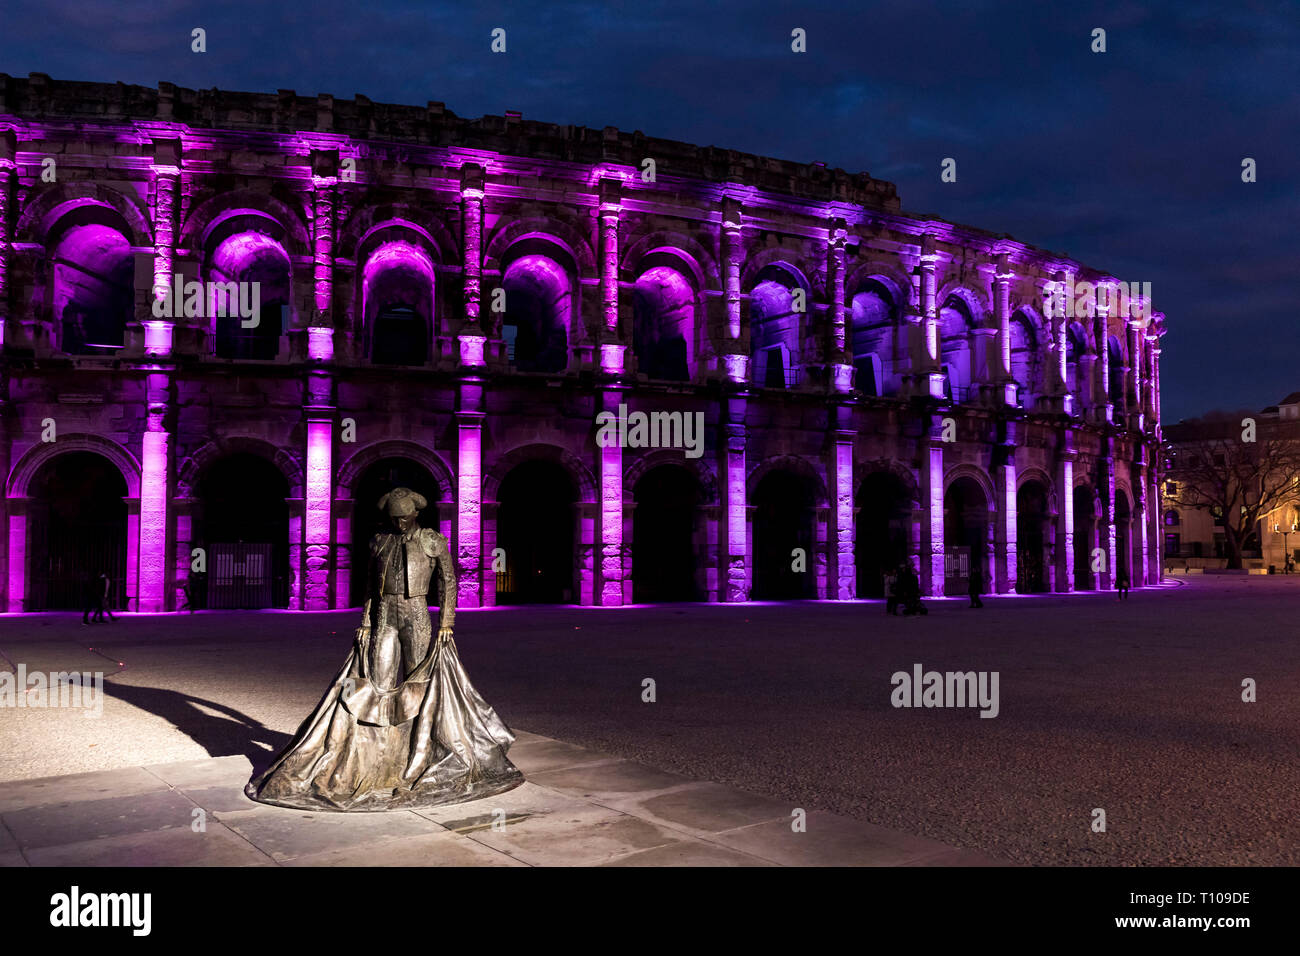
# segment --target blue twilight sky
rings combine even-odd
[[[1068,255],[1129,281],[1151,281],[1156,308],[1168,315],[1162,369],[1164,417],[1167,423],[1215,408],[1263,407],[1300,388],[1300,203],[1295,185],[1300,153],[1300,3],[1179,1],[1155,4],[970,0],[870,3],[774,2],[551,2],[455,4],[358,0],[87,3],[83,0],[0,0],[0,71],[21,77],[34,70],[62,79],[261,91],[284,89],[419,105],[437,99],[462,117],[518,110],[528,119],[624,130],[866,172],[897,183],[905,212],[931,214],[997,232]],[[190,52],[190,30],[207,29],[207,53]],[[507,54],[490,53],[490,32],[507,29]],[[940,182],[942,158],[957,159],[958,182]],[[1242,158],[1257,160],[1259,182],[1241,182]],[[791,52],[791,30],[806,29],[808,53]],[[1107,53],[1089,50],[1094,27],[1107,30]]]

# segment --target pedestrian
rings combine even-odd
[[[969,571],[969,594],[971,602],[969,608],[982,608],[983,604],[980,596],[982,592],[981,561],[972,560]]]
[[[83,626],[88,626],[92,621],[91,616],[92,612],[97,613],[100,601],[99,581],[97,577],[87,574],[84,579],[83,596]]]
[[[899,576],[896,569],[886,570],[884,577],[884,593],[886,600],[886,609],[888,615],[898,615],[898,589]]]
[[[1118,594],[1117,600],[1126,600],[1128,595],[1130,584],[1129,571],[1124,567],[1120,567],[1117,573],[1116,580],[1116,586]]]
[[[103,622],[106,616],[109,621],[114,619],[110,609],[110,603],[111,579],[106,572],[101,572],[98,578],[99,584],[97,588],[98,607],[94,617],[94,622]]]

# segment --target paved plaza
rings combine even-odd
[[[932,602],[925,618],[887,618],[880,603],[649,607],[614,610],[559,607],[465,611],[458,617],[457,644],[472,681],[521,737],[511,752],[529,782],[510,794],[440,810],[376,814],[311,814],[252,804],[239,790],[255,767],[264,767],[318,700],[346,654],[357,614],[261,612],[121,617],[111,624],[82,628],[78,615],[0,616],[0,669],[105,671],[105,701],[99,718],[72,709],[0,708],[0,859],[12,864],[160,863],[691,864],[1300,864],[1300,633],[1300,578],[1196,576],[1117,601],[1112,593],[991,598],[977,611],[956,600]],[[999,673],[998,714],[985,720],[976,708],[892,707],[891,674],[923,670]],[[793,808],[807,810],[807,833],[791,831]],[[1241,701],[1246,677],[1257,683],[1257,703]],[[195,808],[206,810],[206,832],[191,830]],[[1091,828],[1096,807],[1106,810],[1106,832]],[[654,702],[643,700],[645,679],[654,680]]]

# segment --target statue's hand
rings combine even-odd
[[[443,627],[439,629],[438,636],[439,641],[445,642],[451,640],[453,635],[453,629],[450,627]]]

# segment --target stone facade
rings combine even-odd
[[[1118,560],[1138,587],[1159,575],[1159,358],[1164,315],[1043,315],[1050,283],[1119,281],[1061,256],[973,228],[903,213],[894,186],[869,176],[630,134],[497,117],[463,120],[435,102],[421,108],[330,98],[62,82],[0,75],[0,316],[3,320],[0,467],[8,477],[0,524],[0,588],[9,611],[70,605],[90,566],[111,565],[120,604],[146,612],[179,608],[187,581],[214,596],[236,578],[253,589],[235,600],[307,610],[351,606],[377,488],[412,483],[432,502],[423,519],[443,531],[459,559],[461,607],[548,600],[607,606],[657,600],[846,599],[879,593],[882,568],[912,555],[928,595],[962,592],[972,563],[993,592],[1110,587]],[[676,425],[703,417],[702,445],[692,454],[679,433],[607,445],[598,439],[598,414],[621,411]],[[176,294],[194,281],[258,289],[258,325],[202,307],[187,314]],[[94,525],[93,545],[71,534],[78,523]]]

